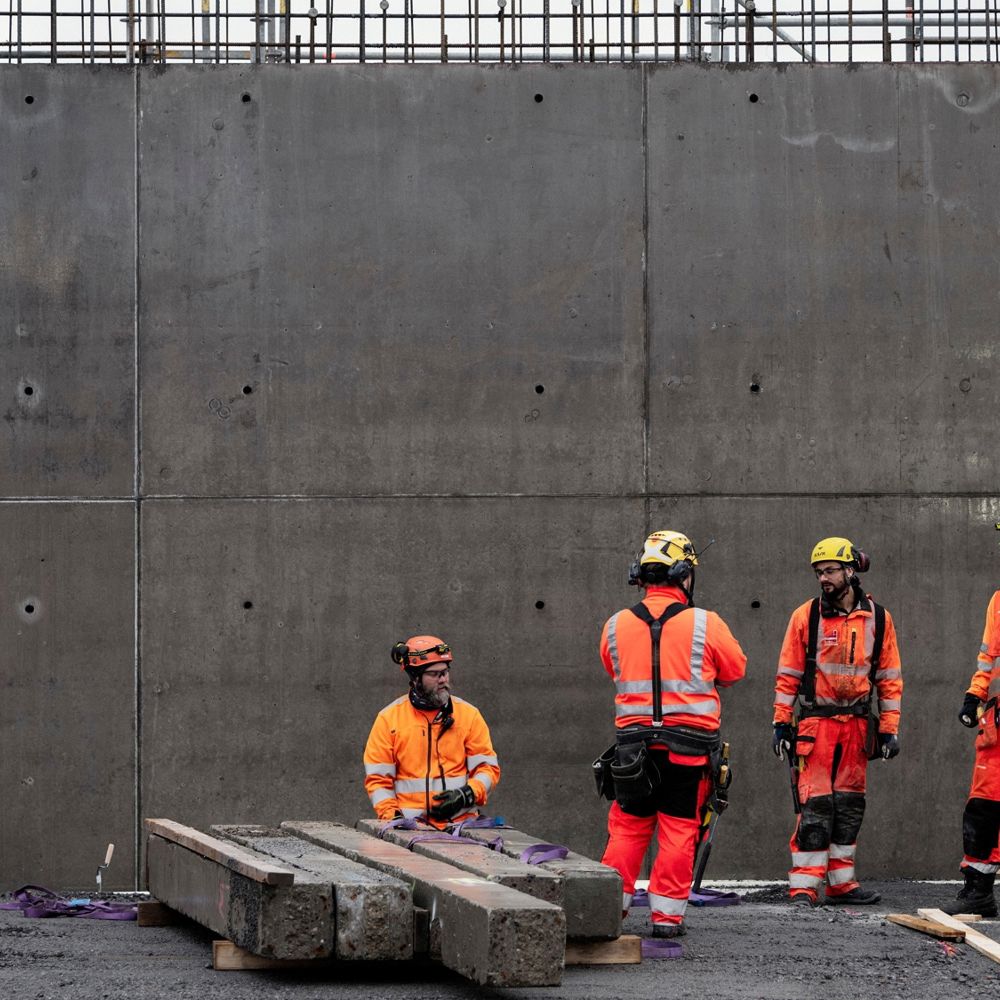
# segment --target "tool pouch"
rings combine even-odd
[[[870,705],[866,719],[866,727],[864,749],[867,760],[872,761],[881,757],[881,748],[879,738],[879,716]]]
[[[975,743],[976,750],[994,747],[998,741],[998,728],[1000,709],[1000,702],[994,698],[988,701],[979,720],[979,731]]]
[[[611,771],[613,775],[615,798],[621,807],[626,808],[648,799],[661,782],[660,774],[644,743],[616,745],[615,762],[611,764]]]
[[[611,801],[615,800],[615,792],[614,779],[612,773],[612,765],[616,758],[616,745],[612,745],[599,756],[592,764],[592,772],[594,777],[597,793],[600,797]]]

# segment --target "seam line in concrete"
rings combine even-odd
[[[140,150],[140,74],[137,68],[133,68],[134,159],[133,168],[134,191],[133,278],[133,331],[134,461],[133,480],[134,522],[133,665],[134,781],[133,788],[133,888],[138,889],[140,885],[141,807],[141,649],[140,640],[141,618],[140,609],[141,587],[141,434],[139,317],[140,313],[140,199],[139,176]]]
[[[644,534],[648,535],[651,529],[651,504],[649,495],[650,477],[650,426],[651,380],[650,358],[651,352],[651,331],[649,301],[649,218],[649,149],[648,126],[648,89],[649,75],[647,67],[643,66],[640,74],[641,86],[641,129],[643,188],[642,231],[642,305],[643,327],[643,442],[643,520]]]

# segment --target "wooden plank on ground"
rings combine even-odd
[[[335,963],[328,959],[278,959],[262,957],[242,948],[227,940],[215,940],[212,944],[212,966],[215,971],[239,971],[295,969],[319,969],[332,967]]]
[[[953,915],[954,919],[964,923],[968,923],[979,922],[983,920],[982,914],[972,914],[960,913]]]
[[[943,925],[937,922],[908,914],[888,914],[886,918],[889,922],[915,930],[942,939],[963,942],[966,936],[965,930],[957,930]]]
[[[146,818],[144,822],[147,832],[191,850],[203,857],[223,865],[230,870],[260,883],[277,886],[291,886],[294,881],[294,872],[289,868],[268,862],[255,856],[235,845],[170,820]]]
[[[1000,963],[1000,943],[994,940],[976,929],[965,924],[946,914],[939,909],[926,908],[918,910],[918,915],[926,919],[938,922],[954,929],[963,930],[966,936],[966,944],[995,962]]]
[[[565,965],[640,964],[642,959],[641,950],[642,939],[635,935],[624,935],[614,940],[608,941],[567,941]]]

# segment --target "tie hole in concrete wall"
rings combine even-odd
[[[537,600],[535,603],[535,607],[538,611],[544,609],[545,605],[544,600]]]
[[[757,103],[759,100],[759,96],[755,93],[750,93],[748,97],[750,103]]]
[[[249,610],[253,608],[253,602],[249,600],[245,600],[243,603],[243,607],[245,610]]]
[[[754,394],[759,394],[761,391],[761,385],[758,380],[753,380],[750,385],[750,392]]]
[[[25,103],[29,105],[33,104],[35,99],[32,95],[26,95],[24,99]]]
[[[244,103],[250,103],[252,99],[250,93],[244,92],[241,96],[241,101]]]
[[[752,609],[759,609],[761,606],[761,602],[758,600],[753,600],[750,605]]]
[[[23,389],[24,396],[31,396],[34,394],[34,390],[33,386],[29,385],[25,385]]]
[[[253,391],[253,387],[248,384],[243,386],[242,391],[244,395],[250,395]]]
[[[38,621],[41,613],[41,603],[37,597],[30,596],[23,599],[22,603],[18,609],[19,615],[23,621],[31,623]]]
[[[541,103],[544,99],[543,95],[539,93],[534,94],[534,101],[537,103]]]
[[[545,390],[544,385],[540,384],[536,384],[534,391],[538,394],[542,394]]]

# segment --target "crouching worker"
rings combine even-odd
[[[379,711],[364,750],[365,788],[379,820],[418,819],[439,827],[476,816],[499,780],[500,770],[487,725],[476,707],[451,695],[452,652],[449,646],[436,636],[419,635],[393,645],[391,657],[409,677],[409,692]]]
[[[720,756],[720,701],[717,688],[732,685],[745,675],[746,657],[724,621],[716,613],[693,607],[696,551],[687,537],[671,530],[652,533],[630,568],[629,583],[645,590],[643,601],[612,616],[604,626],[600,648],[603,664],[615,682],[616,746],[613,766],[615,798],[608,817],[609,840],[601,862],[617,870],[623,878],[623,910],[629,909],[642,862],[655,830],[659,850],[652,868],[648,894],[654,937],[675,937],[683,933],[702,812],[713,786],[713,758]]]

